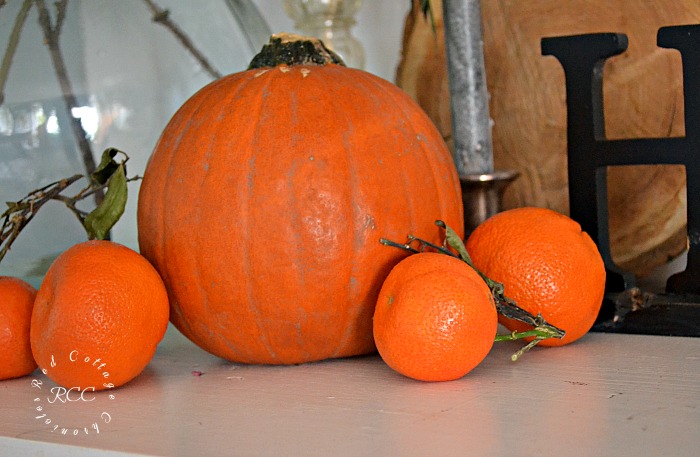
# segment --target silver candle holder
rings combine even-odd
[[[465,236],[468,236],[477,226],[490,217],[501,211],[503,207],[503,196],[506,189],[510,183],[517,179],[519,173],[515,171],[497,171],[487,174],[471,174],[460,178],[464,211]]]
[[[452,129],[454,141],[454,159],[461,183],[464,207],[465,233],[469,233],[482,222],[502,209],[502,197],[507,186],[518,177],[519,173],[512,171],[494,171],[493,147],[491,133],[491,124],[484,58],[482,22],[480,0],[443,0],[443,13],[450,94]]]

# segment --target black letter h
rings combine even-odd
[[[605,261],[608,272],[606,288],[608,292],[616,292],[634,286],[634,278],[620,271],[613,263],[610,253],[608,222],[606,166],[664,164],[685,165],[687,184],[687,228],[689,247],[686,270],[669,277],[666,288],[668,293],[700,294],[700,159],[700,25],[662,27],[658,32],[657,43],[659,47],[677,49],[681,52],[683,71],[685,118],[685,138],[650,138],[615,140],[606,140],[603,109],[602,73],[605,60],[626,50],[627,38],[625,34],[607,33],[545,38],[541,42],[542,54],[555,56],[563,67],[566,80],[567,108],[568,173],[570,206],[570,214],[597,243]]]

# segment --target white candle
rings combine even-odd
[[[443,15],[445,27],[445,36],[451,104],[452,128],[454,143],[454,160],[460,177],[477,174],[491,174],[494,170],[491,125],[484,59],[481,9],[479,0],[443,0]]]

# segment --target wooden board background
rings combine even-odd
[[[517,169],[522,175],[507,191],[504,204],[507,208],[528,205],[546,207],[568,213],[566,154],[566,119],[564,73],[555,57],[541,55],[540,42],[541,37],[602,32],[615,32],[628,34],[629,46],[626,52],[607,61],[604,70],[604,87],[606,130],[608,139],[681,136],[685,134],[681,61],[679,52],[656,47],[656,33],[661,26],[700,23],[700,2],[691,1],[611,0],[482,0],[485,57],[491,116],[494,121],[493,136],[496,169]],[[609,170],[609,196],[612,256],[620,266],[642,274],[680,254],[687,247],[685,173],[681,166],[641,166],[637,167],[614,167]],[[402,57],[397,73],[396,83],[414,97],[434,121],[449,143],[451,135],[448,86],[444,50],[441,1],[432,1],[437,29],[435,34],[414,0],[412,10],[406,18]]]

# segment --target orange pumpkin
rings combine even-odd
[[[188,100],[168,123],[146,167],[139,195],[138,226],[140,249],[161,274],[170,295],[172,323],[188,338],[207,351],[231,361],[247,363],[291,364],[374,352],[372,316],[380,286],[391,268],[406,255],[397,249],[380,245],[380,237],[404,241],[408,232],[439,243],[441,235],[434,222],[438,218],[461,230],[463,218],[459,181],[449,151],[436,128],[412,99],[392,84],[371,74],[320,59],[332,57],[322,45],[274,37],[260,55],[283,56],[286,60],[253,59],[263,66],[227,76],[206,86]]]

